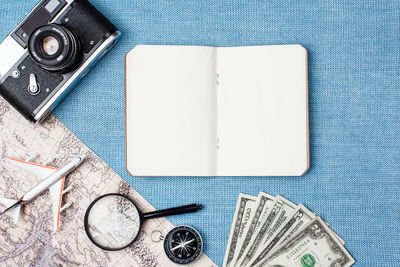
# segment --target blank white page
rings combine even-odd
[[[285,45],[283,46],[268,46],[221,48],[217,48],[217,71],[219,75],[218,98],[218,131],[219,141],[218,164],[218,176],[293,176],[305,174],[309,167],[308,99],[308,88],[307,53],[306,49],[299,45]]]
[[[137,46],[126,55],[126,110],[127,167],[128,171],[136,176],[216,176],[216,85],[215,48],[207,47],[172,46]]]

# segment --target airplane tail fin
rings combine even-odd
[[[0,198],[0,204],[4,204],[2,205],[6,206],[6,210],[0,214],[1,215],[10,209],[12,209],[12,216],[15,224],[17,224],[20,216],[21,210],[21,205],[16,205],[20,202],[17,200],[4,198]],[[14,208],[12,207],[15,206]]]

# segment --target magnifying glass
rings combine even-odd
[[[146,213],[141,213],[133,201],[129,198],[120,194],[108,194],[100,197],[93,201],[88,208],[85,215],[84,222],[85,230],[90,240],[97,246],[102,249],[112,251],[121,250],[131,245],[136,239],[140,231],[141,226],[144,220],[149,219],[163,217],[180,214],[195,212],[202,209],[203,205],[194,204],[173,208]]]

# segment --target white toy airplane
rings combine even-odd
[[[62,196],[66,193],[71,190],[71,186],[64,190],[64,185],[65,177],[81,164],[85,160],[85,156],[81,156],[74,159],[64,167],[58,169],[58,168],[51,167],[23,161],[7,157],[5,160],[10,163],[31,172],[40,178],[43,181],[30,190],[22,197],[18,200],[4,198],[0,198],[0,203],[6,206],[6,210],[1,213],[0,214],[1,215],[12,209],[14,222],[17,223],[21,213],[21,207],[31,201],[43,192],[48,189],[50,190],[53,210],[53,218],[54,232],[58,231],[60,224],[60,213],[64,210],[71,206],[70,202],[63,207],[61,207],[62,200]]]

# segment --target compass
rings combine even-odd
[[[175,263],[180,264],[188,264],[193,262],[199,258],[202,253],[203,247],[203,242],[201,237],[197,230],[191,227],[187,226],[177,226],[170,231],[166,236],[164,240],[164,249],[166,254],[169,259]]]

